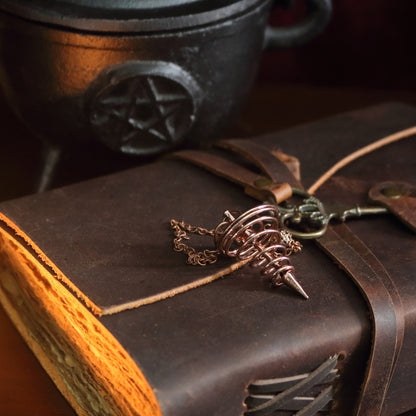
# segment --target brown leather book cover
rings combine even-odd
[[[415,407],[416,365],[414,361],[416,281],[415,234],[395,213],[370,216],[349,221],[346,229],[335,225],[320,242],[304,241],[301,253],[291,255],[296,275],[309,297],[307,301],[285,287],[272,288],[255,267],[236,267],[231,259],[221,258],[214,264],[203,267],[187,265],[185,256],[172,250],[171,218],[212,230],[222,219],[225,210],[245,211],[260,203],[243,192],[241,186],[177,158],[165,158],[155,163],[55,190],[2,203],[0,238],[0,299],[8,314],[55,383],[80,415],[209,415],[234,416],[246,414],[293,414],[301,409],[307,414],[330,410],[335,414],[370,414],[358,402],[374,378],[370,373],[374,367],[383,373],[385,392],[373,399],[383,415],[395,415]],[[331,118],[253,140],[267,151],[281,151],[300,159],[302,185],[306,188],[342,157],[378,139],[414,125],[416,110],[400,104],[387,104]],[[367,197],[368,189],[386,180],[416,184],[415,139],[410,137],[377,150],[349,164],[319,189],[318,196],[329,206],[352,207],[370,203]],[[386,321],[393,312],[395,342],[392,350],[380,351],[384,320],[370,314],[382,314],[386,304]],[[364,267],[356,271],[331,251],[340,239]],[[216,247],[211,236],[191,237],[189,244],[199,249]],[[215,281],[173,296],[171,290],[213,276]],[[374,274],[376,282],[357,283],[353,276]],[[379,300],[371,294],[371,284],[383,286]],[[170,292],[170,296],[155,302],[153,297]],[[323,366],[329,371],[318,378]],[[403,314],[397,319],[398,303]]]

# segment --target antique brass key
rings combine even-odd
[[[289,231],[294,237],[302,239],[315,239],[324,235],[331,221],[335,221],[344,222],[349,219],[361,217],[361,216],[386,214],[390,211],[382,206],[371,206],[363,207],[357,206],[340,211],[328,212],[323,203],[316,197],[307,193],[307,192],[293,187],[293,194],[303,198],[301,203],[297,205],[279,205],[278,208],[281,213],[280,222],[281,227]]]

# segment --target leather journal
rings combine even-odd
[[[225,140],[206,150],[184,150],[147,165],[51,191],[0,203],[0,299],[4,308],[49,375],[79,415],[117,415],[212,416],[316,414],[351,415],[397,415],[416,407],[416,358],[416,250],[415,227],[416,173],[416,139],[410,136],[377,149],[347,164],[317,189],[316,196],[328,212],[354,212],[356,217],[343,222],[334,217],[317,238],[301,240],[302,250],[289,256],[298,280],[309,300],[287,287],[272,287],[258,269],[221,255],[215,263],[197,267],[186,263],[186,256],[173,250],[172,218],[210,230],[222,221],[226,210],[244,212],[257,206],[294,189],[304,193],[324,172],[348,154],[415,124],[416,109],[400,104],[384,104],[249,140]],[[189,234],[185,243],[199,251],[216,249],[212,235]]]

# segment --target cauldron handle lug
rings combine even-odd
[[[288,48],[302,45],[313,39],[323,31],[327,25],[332,15],[332,4],[331,0],[306,0],[307,8],[307,16],[299,23],[289,27],[277,28],[269,26],[266,27],[265,38],[265,48]]]

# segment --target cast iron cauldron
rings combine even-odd
[[[256,73],[259,58],[264,46],[286,47],[305,42],[321,31],[329,20],[332,0],[307,0],[309,14],[306,19],[295,27],[275,29],[267,28],[267,18],[273,2],[269,0],[135,0],[0,0],[0,82],[5,95],[16,112],[37,135],[60,146],[77,140],[81,144],[96,139],[116,151],[136,155],[152,155],[167,151],[186,141],[190,143],[215,137],[232,119],[250,88]]]

